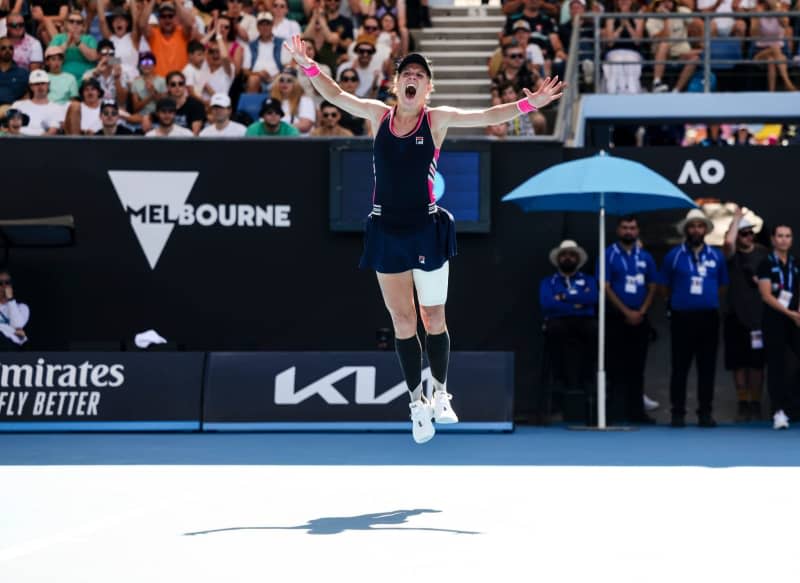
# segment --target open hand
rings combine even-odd
[[[539,109],[560,98],[563,94],[563,90],[567,84],[558,80],[558,76],[552,78],[546,77],[536,92],[532,92],[526,88],[523,88],[524,95],[530,104]]]
[[[284,42],[284,46],[298,65],[305,68],[312,66],[312,61],[306,56],[305,43],[298,33],[291,38],[291,45],[288,41]]]

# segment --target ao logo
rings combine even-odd
[[[692,159],[685,162],[677,182],[680,184],[692,183],[690,184],[709,184],[714,185],[719,183],[725,178],[725,167],[719,160],[713,159],[709,159],[700,164],[699,171]]]

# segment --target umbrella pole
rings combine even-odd
[[[604,197],[601,193],[601,202],[599,214],[599,278],[598,285],[599,289],[598,318],[597,391],[597,415],[598,429],[606,429],[606,384],[605,361],[605,318],[606,288],[605,284],[606,278],[606,256],[605,252],[606,242]]]

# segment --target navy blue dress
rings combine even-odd
[[[372,211],[366,220],[364,250],[359,267],[372,269],[380,273],[399,273],[414,269],[432,271],[439,268],[456,253],[455,224],[451,214],[436,204],[433,189],[439,150],[435,146],[431,130],[428,109],[423,109],[415,130],[404,136],[396,135],[392,128],[394,108],[382,119],[374,141],[373,161],[375,180]]]

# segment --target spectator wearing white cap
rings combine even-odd
[[[29,124],[21,129],[24,135],[56,135],[62,127],[66,113],[66,106],[51,102],[48,97],[49,87],[49,78],[47,72],[41,69],[36,69],[29,74],[29,86],[32,98],[15,102],[12,107],[28,115],[30,119]]]
[[[595,318],[598,299],[598,290],[596,278],[579,270],[588,260],[587,252],[573,240],[565,240],[549,252],[549,260],[557,269],[556,273],[543,279],[540,284],[540,305],[544,321],[544,331],[555,379],[567,389],[583,389],[593,359],[597,331]]]
[[[49,78],[49,91],[48,96],[49,100],[55,103],[63,105],[67,104],[70,100],[78,96],[78,84],[74,76],[62,71],[65,50],[63,46],[50,46],[45,51],[45,65],[47,69]]]
[[[744,216],[744,211],[737,206],[729,228],[726,234],[723,249],[727,262],[730,281],[730,286],[727,296],[727,307],[724,319],[724,336],[725,368],[733,372],[737,398],[737,421],[747,421],[761,419],[761,398],[764,376],[764,356],[762,330],[763,309],[761,296],[759,292],[757,272],[760,265],[767,257],[769,252],[765,247],[755,242],[756,225]]]
[[[210,103],[211,117],[212,123],[203,129],[198,136],[203,137],[214,138],[231,137],[240,137],[245,135],[247,129],[245,126],[230,119],[232,111],[230,97],[226,94],[222,93],[218,93],[212,96]]]
[[[274,80],[291,60],[290,55],[283,45],[285,38],[274,35],[273,26],[274,18],[271,12],[260,12],[257,17],[258,37],[249,44],[252,64],[244,67],[250,70],[246,90],[250,93],[265,93],[269,91]]]

